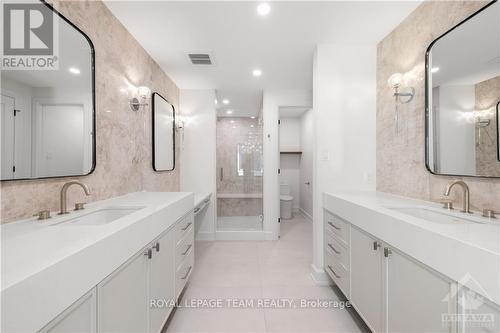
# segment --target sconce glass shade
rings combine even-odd
[[[403,75],[400,73],[395,73],[391,75],[388,80],[388,83],[391,88],[396,88],[400,87],[403,81]]]
[[[151,89],[145,86],[140,86],[137,91],[138,92],[138,96],[142,98],[147,98],[151,93]]]

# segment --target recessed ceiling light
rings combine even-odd
[[[249,117],[252,119],[253,119],[257,118],[254,116]]]
[[[222,103],[226,105],[230,103],[231,102],[227,99],[223,99],[222,102]]]
[[[74,67],[71,67],[67,70],[73,74],[77,75],[80,74],[80,70],[78,68]]]
[[[252,128],[255,126],[253,124],[249,126]]]
[[[438,72],[440,68],[438,67],[433,67],[431,70],[432,73],[434,73]]]
[[[262,71],[259,69],[254,69],[252,72],[253,76],[256,77],[260,77],[262,75]]]
[[[233,110],[226,110],[226,114],[230,115],[231,114],[233,113]]]
[[[236,121],[232,120],[229,122],[233,124],[233,123]]]
[[[264,16],[265,16],[269,14],[271,9],[269,4],[267,3],[262,3],[257,6],[257,11],[259,15]]]

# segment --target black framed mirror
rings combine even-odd
[[[3,65],[1,79],[1,129],[2,133],[1,154],[1,180],[19,180],[88,175],[94,171],[96,163],[95,114],[95,56],[94,47],[90,38],[66,18],[43,1],[29,0],[20,4],[4,4],[4,17],[10,17],[8,21],[11,31],[24,31],[23,20],[16,20],[11,17],[15,11],[26,11],[37,12],[42,19],[45,35],[40,34],[36,49],[32,49],[24,43],[24,48],[8,51],[4,50],[4,58],[10,58],[8,69]],[[10,46],[21,43],[24,37],[12,33],[8,42]],[[36,66],[22,65],[28,55],[36,60]]]
[[[155,92],[152,96],[152,161],[153,169],[158,172],[163,171],[173,171],[175,168],[175,108],[163,97],[159,93]]]
[[[498,104],[500,100],[500,2],[493,1],[471,16],[432,42],[427,50],[426,59],[426,164],[429,171],[434,174],[457,176],[486,177],[500,177],[500,155],[498,124]]]

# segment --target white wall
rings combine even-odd
[[[336,44],[318,45],[315,53],[313,69],[313,109],[315,119],[314,180],[314,193],[313,278],[323,282],[327,281],[323,268],[323,193],[350,190],[375,190],[375,182],[376,138],[375,134],[376,98],[376,46]]]
[[[300,121],[300,117],[280,117],[281,123],[279,128],[280,132],[280,151],[300,151],[301,145],[301,140],[300,133],[301,135],[300,127],[301,129]]]
[[[475,123],[466,117],[467,114],[471,115],[475,107],[475,85],[462,85],[460,86],[441,86],[439,89],[439,102],[438,121],[437,125],[439,142],[438,143],[439,155],[439,172],[446,174],[475,174],[476,170]]]
[[[314,115],[312,109],[305,112],[300,118],[301,148],[302,153],[301,155],[299,173],[299,198],[300,196],[299,206],[302,212],[310,218],[313,216],[313,168],[314,126]]]
[[[216,112],[214,103],[215,97],[215,90],[180,90],[180,110],[181,118],[185,121],[184,128],[184,133],[181,137],[180,190],[198,193],[212,193],[211,203],[207,208],[206,212],[200,214],[196,221],[197,239],[215,239],[216,222]]]
[[[288,106],[311,106],[311,91],[295,90],[280,91],[278,90],[266,90],[263,94],[263,100],[262,115],[264,123],[264,140],[263,144],[264,152],[264,185],[263,189],[264,199],[263,205],[264,217],[264,230],[267,239],[277,239],[279,235],[279,226],[278,222],[280,201],[279,198],[279,176],[277,172],[280,166],[279,141],[279,130],[278,126],[279,112],[279,107]]]

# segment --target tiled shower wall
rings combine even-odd
[[[435,176],[426,171],[424,154],[425,134],[425,90],[425,51],[432,41],[488,3],[484,1],[425,1],[396,28],[378,44],[377,55],[377,189],[380,191],[428,200],[436,200],[440,198],[447,183],[460,177]],[[500,211],[500,179],[464,178],[471,190],[471,203],[477,210],[487,207]],[[400,124],[401,132],[399,136],[394,136],[394,98],[387,82],[390,75],[397,72],[404,73],[409,85],[415,87],[416,95],[412,102],[400,106]]]
[[[262,195],[263,187],[263,176],[255,176],[252,171],[252,165],[247,161],[243,165],[245,173],[243,176],[239,176],[237,170],[237,150],[238,144],[251,144],[258,146],[262,149],[262,127],[258,119],[254,119],[241,117],[222,117],[217,119],[217,191],[218,195],[217,204],[217,212],[219,216],[257,216],[262,214],[262,197],[256,198],[220,198],[218,194],[243,194]],[[221,168],[223,169],[223,174],[222,181],[220,176]]]
[[[90,176],[26,181],[9,181],[1,183],[1,219],[2,223],[29,216],[42,209],[57,210],[59,202],[59,192],[63,184],[72,179],[77,179],[89,185],[92,193],[90,198],[84,197],[80,188],[69,189],[68,203],[100,200],[130,192],[143,190],[162,191],[179,191],[179,164],[173,172],[155,173],[151,166],[151,111],[149,107],[139,113],[130,111],[127,97],[120,90],[130,84],[136,86],[146,86],[166,97],[178,110],[179,90],[175,84],[121,24],[101,1],[55,1],[55,7],[66,17],[89,36],[95,47],[96,73],[96,150],[97,158],[95,171]],[[176,161],[180,160],[177,155]]]

